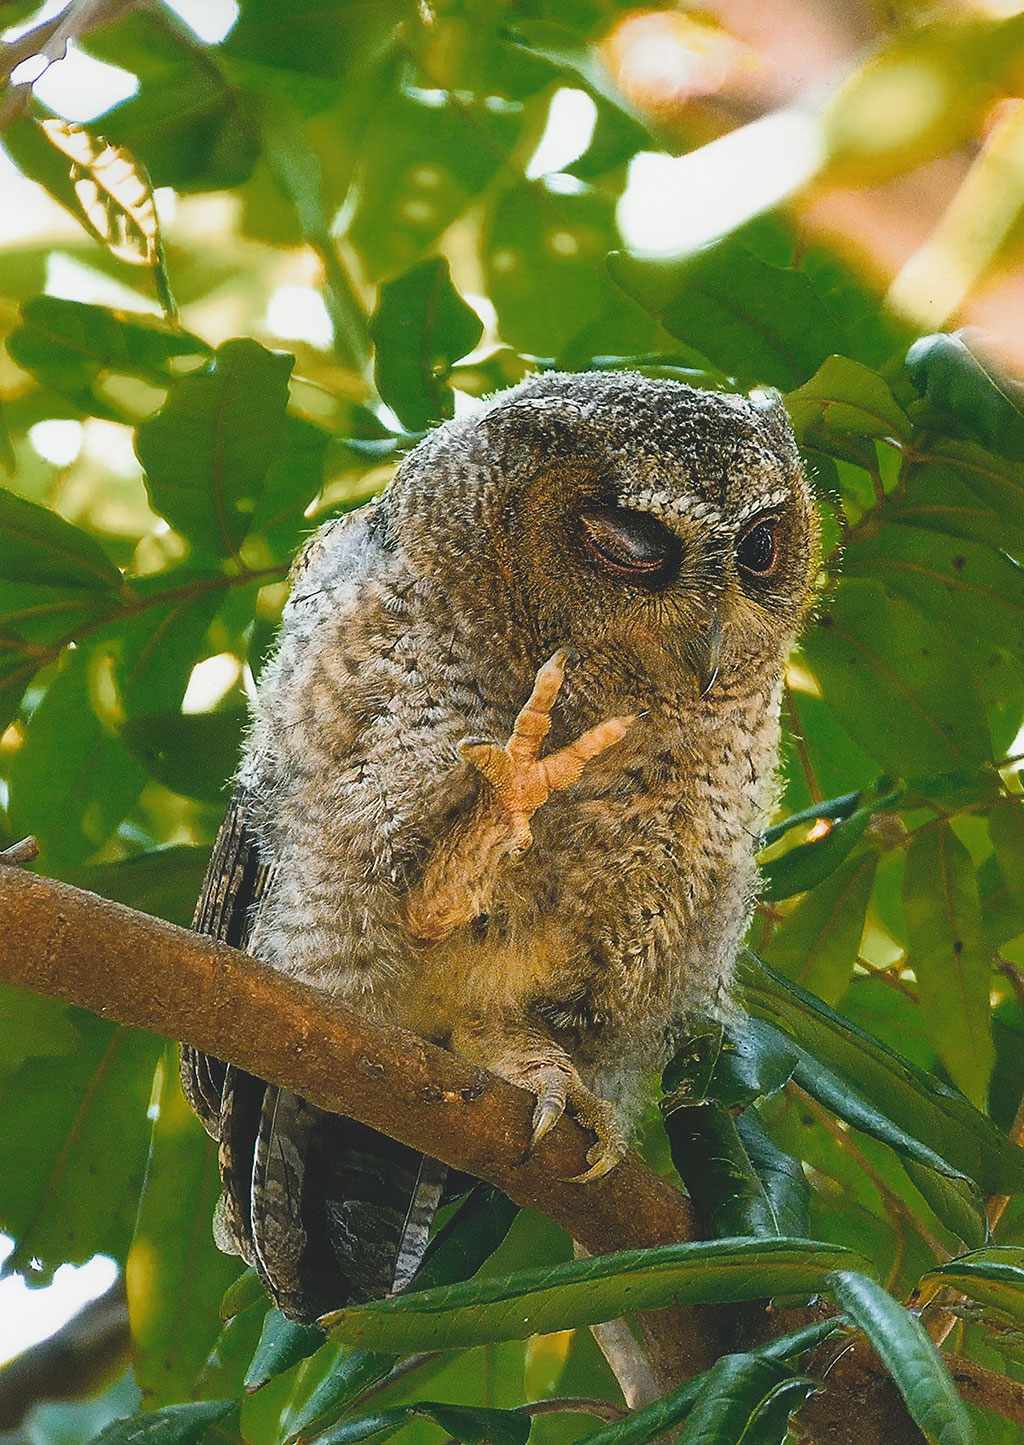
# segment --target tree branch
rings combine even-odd
[[[591,1137],[570,1119],[563,1119],[527,1159],[533,1101],[529,1094],[403,1030],[373,1020],[225,945],[62,883],[4,866],[0,868],[0,977],[13,984],[82,1006],[118,1022],[178,1039],[299,1093],[321,1108],[350,1116],[456,1168],[493,1182],[519,1204],[548,1214],[593,1254],[696,1238],[690,1204],[680,1192],[631,1154],[606,1177],[582,1186],[568,1179],[583,1170]],[[708,1367],[724,1347],[725,1311],[677,1308],[644,1314],[638,1322],[663,1388]]]

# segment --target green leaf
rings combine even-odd
[[[788,391],[801,385],[835,352],[844,350],[845,338],[808,277],[797,270],[770,265],[731,239],[676,261],[649,260],[624,252],[612,252],[607,260],[613,279],[657,318],[669,333],[695,348],[717,366],[745,383],[767,383]]]
[[[1019,654],[1024,648],[1024,573],[1020,565],[993,547],[959,537],[936,536],[935,532],[905,525],[884,526],[875,536],[853,538],[845,553],[843,567],[846,577],[875,577],[890,595],[903,595],[916,609],[963,642],[967,658],[976,638],[1000,647],[1007,647]]]
[[[874,811],[873,807],[865,807],[838,821],[823,837],[797,845],[780,856],[761,865],[767,896],[774,901],[818,888],[838,870],[861,839]]]
[[[845,794],[839,797],[824,800],[785,818],[765,831],[762,838],[762,846],[766,848],[770,847],[794,827],[798,827],[824,819],[835,822],[845,821],[856,812],[862,800],[863,794],[859,791]]]
[[[786,396],[786,407],[798,438],[802,443],[830,452],[831,439],[857,438],[910,440],[911,426],[905,412],[897,403],[885,382],[872,370],[844,356],[834,355],[828,357],[810,380]]]
[[[238,759],[247,714],[239,708],[209,713],[183,715],[179,713],[137,718],[125,727],[122,736],[130,752],[142,763],[149,775],[175,792],[210,802],[223,801]]]
[[[971,1248],[977,1248],[987,1242],[989,1232],[984,1207],[976,1189],[967,1181],[940,1173],[905,1156],[901,1161],[903,1168],[938,1218]]]
[[[995,1057],[989,1006],[991,963],[984,939],[977,881],[969,852],[945,821],[915,833],[907,852],[902,893],[908,928],[908,962],[915,972],[928,1036],[955,1083],[978,1107],[983,1109]]]
[[[439,256],[423,262],[382,287],[378,303],[369,326],[376,349],[375,378],[380,395],[406,426],[415,431],[454,413],[454,399],[446,378],[454,362],[477,346],[483,331],[482,322],[452,285],[447,260]]]
[[[215,64],[197,64],[191,60],[180,65],[167,67],[155,78],[143,77],[137,93],[105,113],[100,123],[108,140],[127,147],[146,167],[154,186],[170,186],[185,192],[219,190],[238,186],[248,178],[259,155],[259,135],[246,94],[228,83]]]
[[[154,1123],[146,1175],[126,1271],[126,1282],[132,1327],[134,1372],[149,1407],[188,1397],[221,1329],[217,1304],[237,1271],[237,1261],[217,1250],[212,1231],[213,1212],[220,1192],[217,1144],[205,1134],[183,1097],[179,1084],[176,1046],[165,1046],[158,1115]]]
[[[41,867],[55,872],[79,865],[108,839],[140,794],[146,776],[94,709],[94,690],[103,684],[103,659],[81,648],[70,654],[29,720],[22,745],[12,757],[9,769],[9,819],[17,836],[35,834],[40,844]]]
[[[723,1355],[711,1368],[678,1437],[678,1445],[720,1445],[724,1441],[763,1442],[768,1445],[782,1445],[788,1433],[787,1424],[791,1410],[804,1401],[814,1387],[811,1381],[796,1380],[784,1365],[752,1353]],[[758,1429],[757,1420],[769,1411],[774,1422],[777,1412],[771,1405],[781,1397],[785,1407],[781,1432],[770,1435]]]
[[[898,599],[887,599],[878,583],[858,579],[841,582],[832,601],[803,636],[802,651],[836,716],[865,751],[893,777],[926,775],[978,767],[990,758],[990,745],[983,707],[968,666],[946,630]],[[864,698],[872,697],[871,709],[865,709]]]
[[[170,326],[154,317],[134,316],[105,307],[44,295],[31,298],[21,306],[21,324],[7,338],[8,351],[18,365],[87,413],[119,421],[134,419],[113,393],[105,394],[103,387],[108,374],[138,377],[154,386],[165,387],[178,376],[204,363],[210,355],[209,345],[190,333]]]
[[[222,604],[229,580],[217,571],[188,564],[132,581],[136,599],[123,613],[115,614],[101,636],[114,655],[114,674],[125,716],[128,720],[176,712],[180,707],[193,667],[209,653],[204,643],[211,623]]]
[[[877,865],[877,854],[869,851],[849,859],[801,900],[775,931],[763,952],[765,960],[784,974],[830,1004],[836,1004],[845,992],[858,956]]]
[[[806,1237],[811,1234],[809,1215],[810,1190],[807,1178],[799,1161],[777,1147],[762,1124],[757,1110],[749,1108],[737,1117],[737,1129],[748,1158],[761,1183],[775,1222],[776,1232],[782,1236]]]
[[[519,134],[523,107],[494,96],[457,98],[447,92],[400,89],[393,90],[375,113],[362,146],[356,178],[356,201],[346,233],[362,257],[368,278],[375,282],[415,265],[433,248],[441,235],[483,189],[505,162]]]
[[[17,1248],[5,1263],[4,1272],[26,1271],[42,1283],[61,1262],[83,1263],[99,1252],[123,1262],[128,1251],[145,1166],[149,1131],[146,1113],[162,1041],[141,1032],[119,1028],[84,1011],[74,1010],[68,1016],[80,1036],[78,1046],[58,1057],[30,1058],[3,1084],[4,1128],[0,1132],[0,1226],[17,1240]]]
[[[293,357],[271,352],[249,339],[235,339],[219,347],[211,364],[200,373],[180,379],[171,387],[164,407],[137,430],[136,451],[145,472],[151,506],[200,551],[215,555],[234,555],[249,528],[269,467],[282,442]]]
[[[856,1272],[840,1270],[830,1277],[826,1285],[849,1320],[863,1331],[891,1374],[913,1418],[931,1445],[975,1445],[975,1436],[967,1410],[940,1355],[919,1319],[901,1306],[876,1281]]]
[[[1016,461],[1024,461],[1024,388],[1000,371],[994,363],[982,358],[967,345],[970,332],[961,331],[951,334],[938,333],[921,338],[912,345],[906,356],[906,368],[912,382],[938,412],[943,413],[992,452]]]
[[[323,1321],[337,1337],[364,1347],[402,1353],[515,1339],[601,1321],[670,1303],[716,1303],[815,1291],[834,1256],[848,1256],[848,1251],[806,1240],[761,1240],[741,1239],[668,1246],[580,1260],[504,1278],[470,1282],[343,1310]]]
[[[338,7],[334,0],[308,0],[283,8],[274,0],[250,0],[221,47],[224,56],[271,68],[263,80],[264,86],[287,85],[291,74],[333,82],[323,93],[333,98],[340,83],[350,84],[355,73],[372,63],[393,44],[395,28],[404,20],[414,18],[415,6],[408,0],[383,0],[371,6]]]
[[[254,1305],[266,1301],[266,1295],[258,1274],[254,1266],[247,1266],[225,1291],[220,1304],[220,1318],[227,1323]]]
[[[798,1080],[831,1107],[854,1123],[931,1166],[958,1173],[976,1181],[985,1192],[1014,1193],[1024,1188],[1024,1151],[1008,1139],[964,1097],[914,1065],[746,952],[737,964],[737,986],[743,1006],[760,1019],[775,1025],[801,1052]],[[858,1115],[858,1105],[869,1112]]]
[[[482,249],[488,293],[497,311],[501,340],[527,355],[560,358],[573,340],[598,322],[621,297],[601,266],[609,247],[616,243],[613,197],[576,183],[539,180],[510,185],[496,194],[486,218]],[[615,350],[651,350],[655,331],[639,306],[633,308],[642,328],[636,332],[629,314],[619,318],[610,335],[590,334],[587,354]]]
[[[432,1420],[456,1440],[466,1445],[526,1445],[532,1425],[532,1418],[525,1414],[479,1406],[469,1406],[427,1402],[417,1403],[346,1420],[316,1437],[316,1445],[351,1445],[366,1440],[382,1441],[415,1416],[422,1416]]]
[[[736,1023],[711,1019],[694,1025],[683,1046],[663,1071],[663,1087],[667,1095],[678,1094],[680,1103],[696,1104],[709,1100],[731,1108],[748,1104],[754,1100],[778,1092],[790,1078],[797,1061],[795,1053],[780,1046],[777,1031],[763,1026],[755,1019],[745,1018]],[[663,1102],[663,1108],[675,1102],[670,1097]]]
[[[247,1393],[254,1393],[276,1377],[316,1352],[325,1342],[326,1334],[319,1326],[298,1324],[287,1318],[277,1309],[271,1308],[267,1313],[258,1345],[246,1375],[244,1386]]]
[[[121,574],[95,539],[66,521],[55,512],[28,501],[4,489],[0,489],[0,570],[5,582],[35,583],[102,594],[120,593],[122,585]]]
[[[330,437],[326,431],[301,417],[290,414],[286,417],[282,445],[270,466],[252,518],[252,531],[261,534],[269,541],[275,556],[290,561],[299,543],[308,534],[311,524],[305,513],[324,486]],[[377,419],[368,413],[371,424]]]
[[[703,1238],[726,1238],[739,1236],[778,1237],[781,1233],[771,1202],[748,1156],[733,1116],[722,1105],[709,1103],[679,1103],[665,1109],[664,1120],[672,1158],[700,1220]]]
[[[180,1404],[114,1422],[97,1435],[91,1445],[213,1445],[213,1441],[223,1441],[233,1435],[238,1438],[240,1427],[237,1401],[221,1400]]]
[[[79,1036],[68,1015],[68,1004],[4,984],[0,984],[0,1077],[15,1071],[29,1058],[65,1056],[78,1046]]]
[[[1018,797],[1004,797],[986,812],[986,822],[1000,873],[1011,893],[1017,898],[1024,898],[1024,802]]]
[[[634,1411],[626,1420],[600,1428],[585,1437],[589,1445],[644,1445],[665,1435],[691,1412],[695,1401],[707,1382],[710,1372],[706,1372],[691,1379],[661,1399]],[[836,1320],[828,1320],[807,1327],[759,1346],[743,1358],[775,1363],[794,1360],[821,1343],[836,1330]]]
[[[962,1293],[986,1307],[995,1309],[1019,1325],[1024,1326],[1024,1250],[1017,1246],[991,1246],[954,1259],[929,1271],[921,1281],[934,1280]]]

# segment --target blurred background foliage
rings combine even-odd
[[[700,9],[610,0],[227,0],[181,6],[114,0],[44,6],[1,0],[0,125],[6,153],[0,265],[0,842],[36,835],[41,870],[185,924],[224,808],[250,689],[273,636],[292,554],[317,523],[370,497],[423,431],[536,368],[632,368],[728,390],[767,384],[783,390],[819,496],[827,552],[817,609],[787,675],[783,804],[762,856],[766,887],[749,943],[776,973],[745,962],[740,987],[752,1020],[731,1040],[712,1026],[670,1070],[664,1130],[652,1105],[647,1157],[682,1174],[710,1238],[796,1236],[855,1251],[897,1298],[927,1300],[954,1278],[928,1323],[945,1348],[1024,1379],[1024,1235],[1020,1100],[1024,1061],[1024,393],[1014,374],[1024,369],[1024,15],[1015,4],[712,0]],[[367,1353],[288,1328],[210,1240],[217,1160],[183,1101],[163,1042],[6,987],[0,989],[0,1222],[14,1243],[4,1268],[42,1287],[60,1265],[108,1256],[127,1287],[135,1370],[88,1404],[37,1408],[10,1438],[78,1441],[133,1408],[206,1401],[159,1420],[162,1441],[239,1438],[261,1445],[302,1429],[329,1439],[524,1441],[523,1401],[621,1398],[586,1328],[555,1328],[522,1344],[480,1329],[473,1347],[405,1366],[369,1418],[360,1403],[403,1351]],[[433,1283],[568,1261],[571,1243],[544,1219],[519,1217],[489,1191],[476,1192],[450,1227]],[[784,1440],[794,1372],[758,1359],[733,1392],[740,1412],[701,1440]],[[538,1445],[568,1445],[595,1422],[556,1410],[533,1420]],[[884,1295],[862,1308],[836,1284],[833,1293],[863,1328],[887,1319]],[[978,1432],[995,1445],[1024,1438],[1020,1427],[986,1413]],[[760,1294],[793,1293],[766,1254]],[[76,100],[70,78],[85,74],[102,99]],[[959,1274],[921,1276],[970,1249]],[[445,1401],[501,1414],[443,1413]]]

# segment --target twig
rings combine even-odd
[[[38,857],[39,851],[37,840],[29,835],[0,852],[0,863],[12,866],[20,866],[32,862]]]
[[[630,1411],[627,1407],[611,1401],[581,1397],[565,1397],[527,1403],[512,1407],[512,1411],[533,1417],[557,1413],[576,1413],[590,1415],[610,1423],[618,1423],[629,1417]]]

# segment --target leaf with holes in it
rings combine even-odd
[[[288,397],[288,381],[295,358],[269,351],[254,341],[242,338],[223,343],[206,369],[175,382],[162,409],[137,429],[136,452],[146,474],[146,486],[152,507],[201,553],[223,556],[235,555],[248,530],[270,465],[282,443]]]
[[[381,287],[379,302],[369,324],[376,351],[375,378],[381,397],[409,429],[417,431],[454,414],[454,398],[446,377],[453,363],[476,347],[483,332],[482,322],[451,283],[448,261],[438,256],[421,263]]]
[[[42,128],[51,144],[70,160],[72,182],[83,221],[87,228],[112,254],[129,263],[154,267],[159,257],[159,228],[154,199],[149,180],[128,151],[110,144],[102,137],[92,135],[82,127],[57,118],[42,121]]]
[[[902,890],[908,928],[908,962],[915,972],[928,1036],[955,1083],[979,1108],[983,1107],[994,1060],[989,998],[992,966],[984,940],[977,881],[969,852],[945,821],[915,833],[908,850]]]

